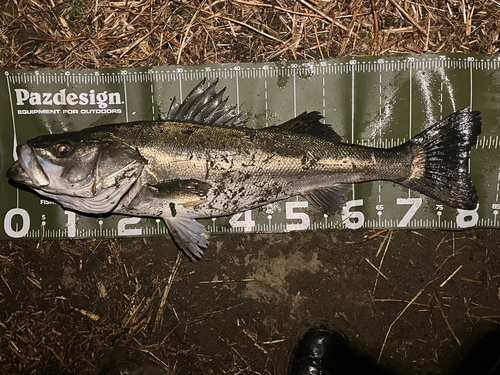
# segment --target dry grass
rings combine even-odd
[[[183,2],[158,0],[140,1],[72,0],[10,0],[3,3],[0,14],[2,24],[0,66],[14,68],[39,67],[80,68],[129,67],[155,65],[269,61],[327,58],[348,55],[383,55],[407,53],[437,52],[498,53],[500,46],[500,3],[493,1],[466,2],[462,0],[440,1],[431,0],[415,1],[386,0],[382,1],[360,1],[278,0],[267,2],[251,0],[216,1],[210,0]]]

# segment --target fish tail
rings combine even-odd
[[[477,193],[469,174],[469,152],[476,142],[481,130],[481,123],[480,112],[467,108],[456,112],[425,130],[404,144],[395,148],[395,151],[411,152],[412,158],[410,176],[400,184],[414,190],[420,192],[454,208],[470,210],[477,208],[478,198]]]

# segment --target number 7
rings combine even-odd
[[[421,205],[422,203],[422,198],[397,198],[397,204],[400,205],[406,205],[410,204],[411,206],[401,220],[397,225],[399,227],[407,227],[410,221]]]

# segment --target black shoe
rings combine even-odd
[[[456,372],[456,375],[500,375],[500,331],[492,331],[485,334],[477,339],[477,341],[469,352],[467,357]]]
[[[346,340],[341,334],[324,328],[310,329],[298,343],[293,352],[288,371],[288,375],[335,375],[347,373],[347,365],[349,362],[350,351]]]

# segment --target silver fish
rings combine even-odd
[[[223,91],[215,92],[216,81],[207,88],[203,88],[203,80],[180,104],[174,99],[165,119],[161,121],[104,125],[61,134],[44,135],[30,140],[17,149],[18,159],[6,173],[10,179],[29,186],[38,193],[54,200],[67,209],[94,214],[114,213],[163,218],[174,240],[191,260],[200,259],[208,243],[209,236],[205,227],[193,219],[229,215],[300,194],[323,211],[337,212],[343,204],[343,194],[354,183],[376,180],[388,180],[420,192],[454,208],[471,209],[476,207],[478,197],[468,171],[469,152],[481,130],[481,120],[478,112],[466,108],[450,115],[400,146],[384,149],[341,143],[341,137],[328,125],[322,124],[320,112],[306,112],[282,124],[258,130],[246,128],[232,109],[226,107]]]

